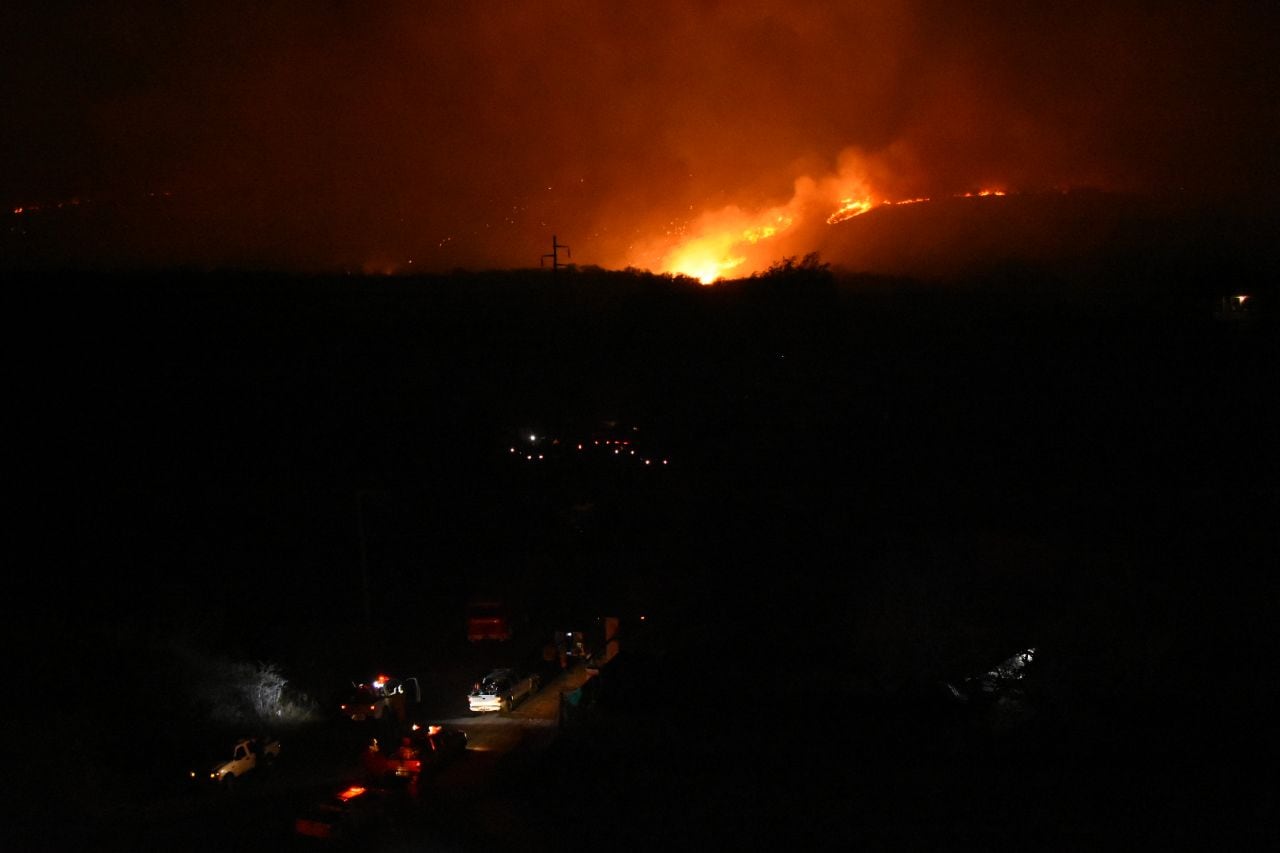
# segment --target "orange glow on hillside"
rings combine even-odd
[[[823,241],[823,226],[834,226],[883,207],[922,204],[937,198],[968,198],[1005,196],[1007,190],[999,184],[977,183],[974,190],[937,195],[909,194],[903,188],[920,185],[920,169],[910,158],[890,152],[870,153],[852,147],[839,152],[835,168],[825,174],[800,176],[794,179],[790,198],[782,202],[752,208],[735,204],[706,210],[689,221],[668,221],[660,237],[628,247],[628,264],[669,274],[692,277],[705,285],[727,278],[743,278],[762,272],[784,257],[805,255]]]
[[[706,286],[743,266],[747,259],[743,250],[769,240],[790,228],[796,217],[784,208],[775,208],[761,215],[753,215],[742,211],[736,207],[728,207],[717,212],[703,215],[698,226],[699,235],[686,240],[668,253],[663,262],[663,271],[694,278]]]
[[[875,198],[865,174],[867,170],[859,153],[846,151],[836,172],[817,179],[804,175],[794,181],[792,197],[784,203],[760,210],[751,210],[733,205],[705,212],[694,221],[667,232],[667,237],[641,246],[632,255],[644,255],[654,259],[649,265],[661,272],[691,277],[706,285],[729,276],[747,276],[764,270],[781,256],[792,253],[788,242],[798,242],[797,232],[804,224],[818,222],[819,218],[837,221],[871,209]]]

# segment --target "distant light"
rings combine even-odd
[[[644,462],[645,465],[649,465],[651,464],[651,460],[647,459],[645,459]]]
[[[528,438],[529,438],[530,443],[536,441],[536,437],[537,438],[535,434],[530,434]]]
[[[1234,297],[1238,304],[1242,305],[1246,302],[1249,297],[1248,295],[1242,295],[1238,295]]]
[[[344,801],[348,801],[365,793],[366,789],[360,786],[352,786],[338,794],[338,798]]]

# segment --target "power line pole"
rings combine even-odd
[[[567,257],[571,257],[570,247],[558,243],[557,237],[553,233],[553,252],[542,255],[540,259],[540,267],[544,266],[546,259],[550,258],[553,263],[552,270],[554,274],[564,265],[560,263],[558,254],[561,249],[566,251]]]

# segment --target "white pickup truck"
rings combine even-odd
[[[200,782],[208,781],[226,789],[231,789],[244,777],[260,767],[269,766],[278,758],[281,750],[281,743],[274,738],[256,737],[247,737],[236,741],[232,748],[230,757],[218,760],[207,770],[191,770],[190,777],[193,781]]]

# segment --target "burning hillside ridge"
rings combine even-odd
[[[842,269],[931,280],[983,277],[1039,269],[1058,282],[1092,286],[1103,281],[1242,278],[1250,280],[1276,264],[1273,229],[1260,225],[1251,212],[1224,209],[1208,200],[1190,199],[1181,194],[1141,194],[1085,189],[992,193],[963,193],[908,205],[886,204],[819,230],[810,249]]]
[[[655,253],[654,271],[693,278],[705,285],[757,275],[773,268],[780,258],[814,255],[841,270],[933,280],[961,278],[1023,268],[1049,270],[1057,281],[1086,283],[1119,275],[1124,268],[1141,277],[1163,273],[1180,278],[1235,276],[1252,280],[1278,264],[1274,229],[1260,224],[1249,210],[1225,210],[1209,199],[1189,199],[1183,194],[1138,194],[1088,188],[1017,191],[994,187],[908,198],[883,197],[873,191],[841,196],[835,179],[825,184],[806,178],[798,181],[792,201],[756,212],[732,206],[704,213],[684,229],[671,231],[645,248]]]
[[[795,179],[789,200],[755,207],[731,204],[708,210],[685,222],[668,225],[657,238],[632,246],[627,265],[693,278],[705,285],[760,274],[783,258],[815,254],[836,267],[851,271],[932,279],[958,277],[1013,265],[1053,266],[1058,277],[1075,278],[1100,264],[1129,263],[1140,257],[1145,268],[1161,266],[1181,273],[1213,263],[1225,269],[1255,266],[1276,254],[1254,212],[1222,204],[1223,200],[1175,189],[1157,193],[1101,189],[1092,186],[1021,189],[994,180],[963,189],[932,189],[938,182],[898,145],[874,154],[846,148],[833,171],[816,177],[806,174]]]
[[[820,243],[826,242],[823,227],[835,226],[881,207],[903,206],[931,202],[932,197],[895,195],[892,189],[906,182],[890,174],[891,167],[886,158],[871,158],[853,149],[843,151],[837,170],[818,179],[807,175],[796,178],[790,200],[764,209],[748,209],[734,204],[706,211],[691,221],[668,226],[661,237],[641,243],[628,258],[628,264],[695,278],[706,286],[720,279],[742,277],[763,271],[780,256],[807,252]],[[939,198],[985,198],[1006,196],[1004,187],[984,187],[978,189],[949,193]]]

